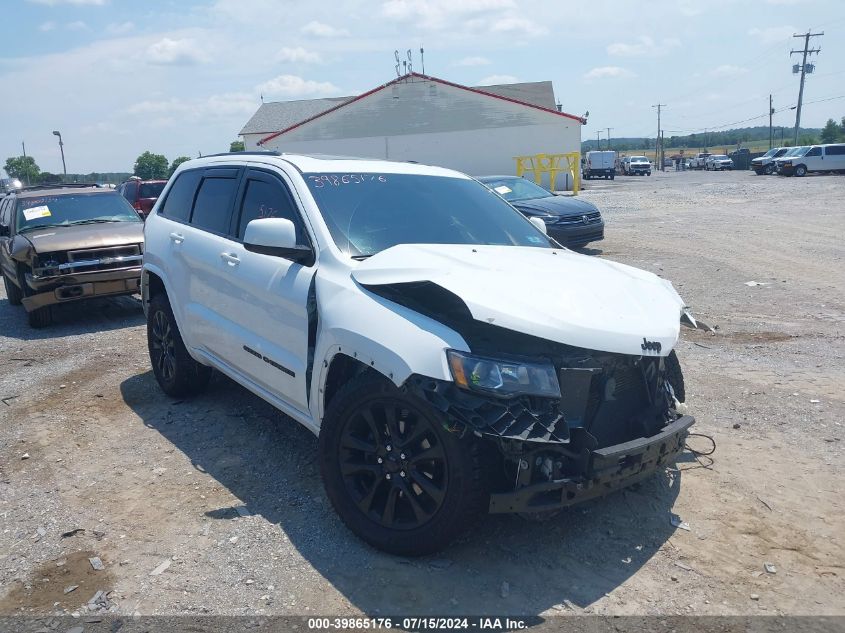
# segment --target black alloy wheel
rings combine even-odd
[[[340,440],[340,468],[346,489],[360,511],[374,522],[388,529],[407,530],[419,528],[429,522],[442,506],[449,481],[449,470],[444,449],[428,419],[409,409],[407,404],[395,399],[385,398],[372,401],[361,407],[350,416],[343,427]]]
[[[162,293],[152,297],[148,309],[147,334],[148,350],[153,371],[157,381],[164,392],[172,397],[179,397],[197,394],[207,386],[211,376],[211,368],[198,362],[191,357],[185,345],[166,295]]]
[[[154,367],[161,378],[168,382],[172,381],[176,372],[175,345],[173,334],[167,315],[162,311],[156,311],[152,320],[150,343],[150,355]]]
[[[327,495],[340,518],[355,535],[376,548],[396,555],[417,556],[439,551],[473,523],[490,502],[480,443],[473,435],[457,432],[443,414],[423,399],[397,386],[376,371],[366,371],[349,381],[330,399],[320,427],[319,444],[321,473]]]

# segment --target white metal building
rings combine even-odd
[[[266,149],[295,153],[317,153],[420,162],[452,168],[474,175],[515,173],[515,156],[543,153],[552,154],[580,151],[583,118],[562,112],[556,105],[551,81],[479,87],[469,87],[412,72],[359,96],[262,104],[241,132],[247,150]]]

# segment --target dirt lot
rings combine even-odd
[[[573,509],[544,524],[513,517],[490,517],[439,557],[407,561],[376,552],[354,539],[331,511],[318,477],[315,438],[242,389],[218,375],[206,395],[190,401],[173,401],[160,394],[148,366],[144,322],[138,302],[132,298],[61,308],[56,325],[40,332],[28,329],[23,311],[0,301],[0,614],[77,612],[98,590],[111,591],[104,605],[125,614],[397,614],[489,613],[718,614],[845,614],[844,416],[845,412],[845,176],[779,178],[740,173],[669,173],[589,183],[584,197],[597,203],[607,218],[607,239],[584,252],[642,267],[671,279],[698,316],[719,328],[716,336],[686,331],[678,349],[686,373],[688,400],[698,432],[712,435],[718,446],[709,468],[688,454],[676,470],[656,476],[642,486]],[[671,512],[688,522],[689,531],[671,525]],[[95,572],[87,559],[99,556],[105,569]]]

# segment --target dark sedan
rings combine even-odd
[[[564,246],[579,247],[604,238],[604,222],[599,211],[592,203],[574,196],[558,196],[526,179],[513,176],[482,176],[478,180],[497,193],[527,217],[539,217],[545,222],[548,235]]]

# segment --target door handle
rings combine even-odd
[[[230,266],[235,266],[239,265],[240,261],[236,254],[224,253],[220,254],[221,259],[226,262]]]
[[[181,244],[184,240],[184,236],[180,234],[175,232],[171,232],[169,235],[171,241],[177,244]]]

